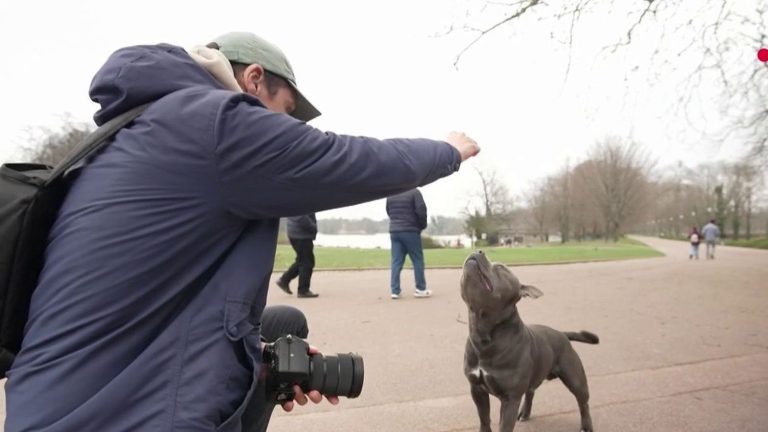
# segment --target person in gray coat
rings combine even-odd
[[[701,233],[703,236],[706,243],[706,259],[714,259],[715,245],[720,236],[720,229],[716,224],[713,218],[710,222],[703,227]]]
[[[386,198],[386,209],[390,220],[391,254],[391,299],[399,299],[401,294],[400,281],[400,275],[404,262],[406,254],[410,257],[414,271],[416,290],[413,295],[418,298],[431,297],[431,291],[426,288],[426,282],[424,272],[425,268],[421,238],[421,231],[427,227],[427,208],[419,189],[414,189]]]
[[[320,296],[310,290],[311,277],[315,263],[315,259],[313,251],[314,243],[318,231],[316,217],[314,213],[310,214],[287,218],[287,235],[291,245],[296,254],[296,258],[294,262],[281,276],[276,283],[284,292],[291,295],[293,294],[289,286],[290,282],[298,276],[299,281],[297,297],[302,298],[314,298]]]

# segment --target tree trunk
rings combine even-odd
[[[752,191],[750,186],[747,190],[746,205],[746,224],[745,231],[746,239],[749,240],[751,239],[751,230],[752,208]]]
[[[716,202],[715,211],[715,218],[718,225],[725,228],[726,220],[726,203],[724,198],[723,189],[723,185],[719,185],[715,187]]]

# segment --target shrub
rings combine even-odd
[[[768,238],[754,238],[756,239],[744,240],[725,240],[726,245],[733,246],[743,247],[764,249],[768,249]]]
[[[428,236],[421,236],[422,244],[423,249],[436,249],[443,248],[443,245]]]

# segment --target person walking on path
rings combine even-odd
[[[714,259],[715,247],[716,243],[720,236],[720,229],[716,224],[714,218],[708,224],[703,227],[701,233],[703,236],[706,243],[706,255],[707,259]]]
[[[297,297],[302,298],[314,298],[320,295],[310,290],[311,277],[315,263],[315,257],[313,252],[314,244],[318,230],[317,227],[316,215],[313,213],[310,214],[287,218],[287,233],[290,243],[296,254],[296,258],[294,262],[281,276],[276,283],[285,293],[293,295],[289,285],[294,278],[298,277],[299,281]]]
[[[401,294],[400,281],[400,275],[407,253],[413,265],[416,289],[414,296],[418,298],[430,297],[432,292],[426,288],[426,282],[424,272],[425,268],[421,238],[421,231],[427,227],[427,208],[419,189],[413,189],[406,192],[386,198],[386,209],[390,220],[391,254],[391,299],[399,299]]]
[[[689,236],[690,246],[689,259],[694,259],[699,260],[699,249],[701,238],[701,236],[696,226],[694,226]]]

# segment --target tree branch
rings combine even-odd
[[[617,43],[612,46],[611,53],[615,53],[620,46],[627,46],[631,44],[632,40],[632,35],[635,30],[642,22],[646,16],[650,11],[654,16],[657,11],[657,6],[651,11],[652,7],[654,7],[654,3],[656,3],[660,0],[644,0],[648,2],[648,4],[642,12],[638,20],[627,30],[626,37],[626,42],[621,42]]]
[[[465,53],[482,38],[487,34],[493,31],[504,24],[519,17],[528,11],[532,7],[540,3],[540,0],[527,0],[528,4],[523,7],[515,13],[498,22],[485,30],[481,30],[479,35],[461,50],[457,56],[453,64],[454,68],[458,70],[458,65],[464,53]]]

